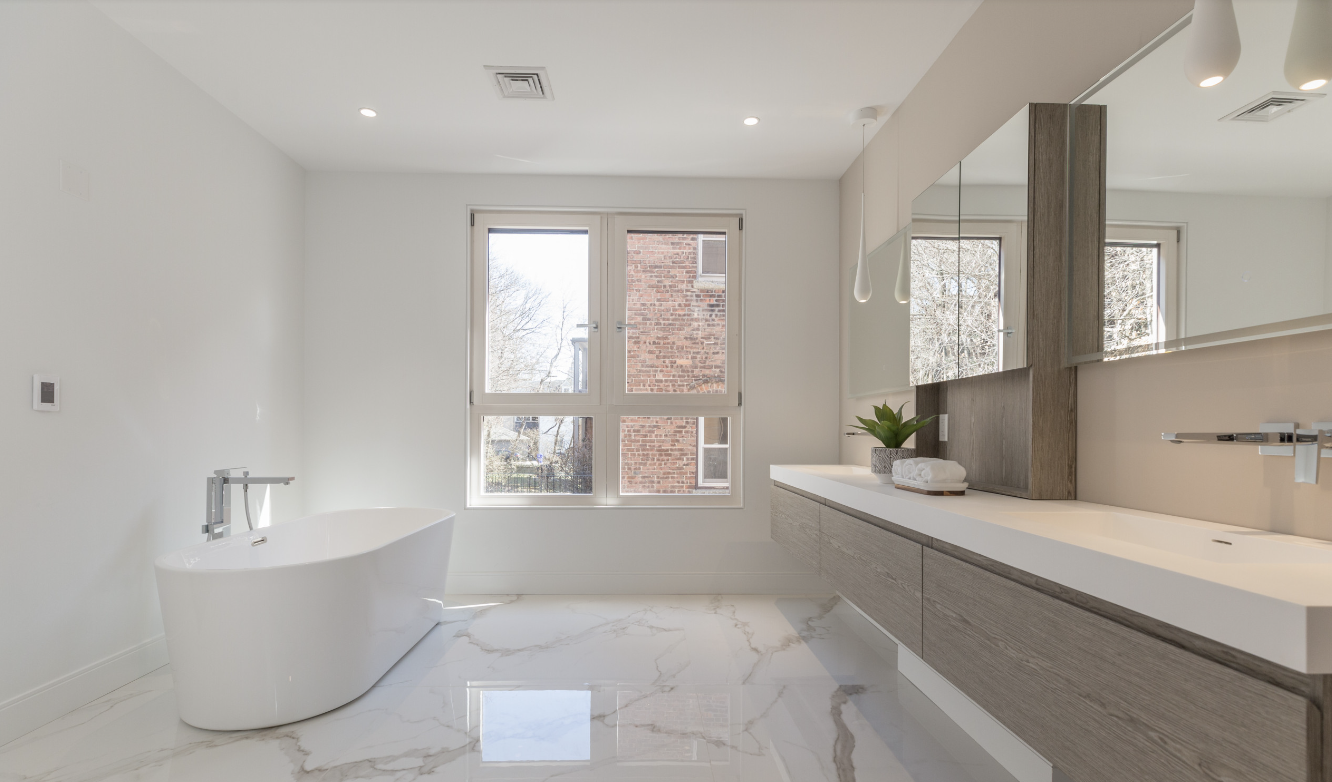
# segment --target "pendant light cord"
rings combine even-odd
[[[866,170],[865,151],[866,147],[865,134],[865,130],[866,126],[862,123],[862,197],[864,196],[866,189]],[[862,215],[862,232],[864,228]]]

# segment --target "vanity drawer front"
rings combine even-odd
[[[815,571],[819,572],[819,511],[823,507],[820,503],[774,485],[771,497],[771,537],[801,562]]]
[[[936,551],[924,551],[924,660],[1077,782],[1140,782],[1147,780],[1190,782],[1310,782],[1310,751],[1317,751],[1318,712],[1307,700]]]
[[[824,505],[820,517],[822,534],[821,555],[821,574],[823,579],[856,605],[917,655],[921,654],[922,578],[922,545],[879,528]]]

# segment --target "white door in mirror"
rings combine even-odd
[[[38,374],[34,374],[32,386],[32,405],[34,410],[55,412],[60,410],[60,381],[59,376]]]

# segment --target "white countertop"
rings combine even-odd
[[[835,465],[771,466],[771,479],[957,546],[1304,673],[1332,673],[1332,543],[1232,526],[1077,501],[1035,501],[975,491],[961,497],[925,496],[880,484],[867,468]],[[1028,520],[1034,514],[1063,511],[1123,513],[1177,531],[1185,524],[1209,543],[1271,541],[1301,556],[1328,561],[1273,564],[1214,561],[1042,521]]]

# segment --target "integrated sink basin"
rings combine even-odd
[[[1028,512],[1004,512],[1004,516],[1045,525],[1067,534],[1114,540],[1164,552],[1212,562],[1234,564],[1332,564],[1332,544],[1317,540],[1217,524],[1192,524],[1123,512],[1103,511],[1032,511]]]

